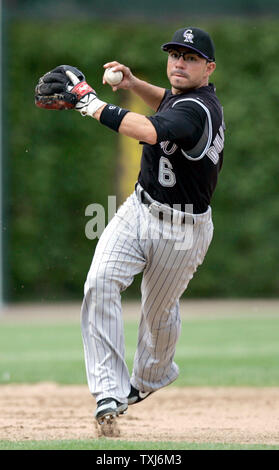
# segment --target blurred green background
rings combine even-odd
[[[82,298],[84,281],[97,243],[85,237],[85,226],[88,221],[84,211],[89,204],[97,203],[107,207],[107,196],[117,194],[119,151],[118,136],[95,121],[71,111],[57,112],[40,110],[34,104],[34,88],[39,77],[59,64],[70,64],[80,68],[103,100],[117,104],[125,102],[125,92],[114,94],[110,88],[102,85],[103,63],[115,59],[128,65],[136,75],[160,86],[168,87],[166,72],[166,56],[160,49],[161,44],[170,38],[175,30],[184,26],[195,25],[205,29],[212,35],[216,46],[217,69],[213,77],[219,99],[224,107],[226,126],[224,164],[212,202],[215,233],[213,241],[205,261],[184,295],[191,298],[212,297],[278,297],[279,289],[279,246],[277,242],[279,225],[278,179],[279,175],[277,124],[279,117],[278,9],[278,2],[222,2],[210,2],[211,10],[201,1],[190,8],[182,2],[172,2],[171,9],[166,2],[146,2],[126,9],[124,2],[104,2],[102,7],[95,2],[80,2],[80,9],[75,10],[76,2],[67,2],[67,8],[62,9],[62,2],[10,2],[6,7],[3,25],[5,53],[3,71],[5,96],[4,109],[5,152],[4,157],[4,220],[5,298],[7,302],[38,300],[45,301],[78,300]],[[127,291],[123,297],[138,297],[140,275]],[[151,15],[156,6],[158,15]]]

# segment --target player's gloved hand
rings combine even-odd
[[[75,109],[79,111],[84,115],[93,115],[104,103],[98,99],[95,91],[86,83],[84,74],[75,67],[65,65],[61,65],[41,77],[35,89],[35,104],[41,108],[58,110],[71,109]]]
[[[86,115],[93,116],[97,110],[101,107],[106,104],[106,103],[99,100],[95,91],[95,90],[88,85],[85,80],[80,80],[80,77],[76,73],[71,70],[67,70],[66,74],[70,81],[71,82],[67,86],[68,91],[75,94],[77,98],[77,102],[74,108],[78,111],[84,116]]]
[[[40,78],[38,83],[35,88],[35,104],[39,107],[46,109],[62,110],[67,109],[74,109],[77,102],[77,96],[69,91],[67,86],[71,83],[65,71],[70,70],[78,76],[80,81],[85,79],[83,74],[77,68],[65,65],[61,65],[50,71]]]

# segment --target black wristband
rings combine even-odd
[[[100,122],[115,131],[118,132],[121,122],[124,117],[129,111],[130,110],[123,109],[115,105],[111,104],[107,104],[103,110],[100,117]]]

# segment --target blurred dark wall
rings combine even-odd
[[[103,2],[96,0],[67,0],[66,2],[62,0],[46,0],[42,2],[41,0],[4,0],[4,4],[9,11],[11,15],[16,16],[64,18],[68,17],[83,18],[87,18],[120,19],[132,18],[137,20],[151,22],[175,20],[182,20],[183,25],[188,18],[192,16],[201,18],[206,16],[243,15],[247,16],[272,15],[279,13],[279,5],[277,0],[267,0],[263,2],[260,0],[200,0],[196,2],[187,2],[184,0],[175,0],[171,2],[167,0],[142,0],[139,2],[130,2],[126,0],[107,0]]]

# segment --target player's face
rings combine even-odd
[[[198,88],[207,85],[209,76],[214,70],[216,66],[214,62],[207,62],[207,60],[189,49],[184,48],[170,50],[169,53],[167,68],[167,74],[172,87],[172,93],[177,94],[182,93],[194,88]],[[183,56],[180,54],[183,53]]]

